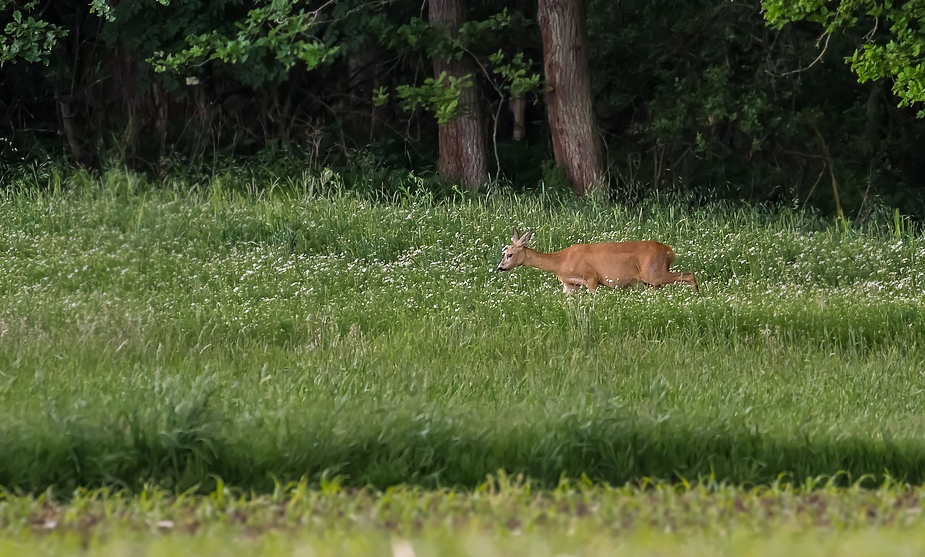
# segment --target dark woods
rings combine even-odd
[[[224,165],[261,161],[288,169],[333,168],[348,181],[362,173],[387,190],[391,175],[432,174],[477,191],[496,178],[518,189],[567,188],[627,202],[657,192],[681,194],[693,200],[725,198],[813,207],[834,215],[839,203],[849,218],[862,218],[881,205],[925,216],[925,124],[914,107],[901,108],[885,80],[860,82],[845,60],[864,42],[870,28],[847,29],[821,40],[822,28],[804,21],[770,29],[757,0],[592,0],[488,1],[475,0],[381,1],[120,0],[85,2],[68,0],[0,0],[3,29],[0,51],[0,162],[7,172],[47,160],[98,169],[114,164],[157,175],[174,171],[209,173]]]

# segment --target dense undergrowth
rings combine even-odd
[[[476,486],[496,470],[525,474],[540,486],[554,486],[563,475],[621,484],[649,477],[673,480],[710,477],[745,485],[837,475],[843,483],[871,474],[916,483],[925,481],[925,358],[919,349],[925,340],[921,288],[925,280],[925,240],[902,220],[882,219],[862,227],[834,226],[807,213],[723,204],[695,208],[652,201],[631,206],[587,204],[544,196],[436,197],[421,189],[386,198],[342,190],[336,182],[307,177],[257,193],[225,176],[192,191],[115,172],[74,185],[8,189],[0,205],[0,486],[28,491],[108,485],[136,490],[151,482],[169,490],[213,489],[218,478],[243,489],[271,491],[275,482],[340,476],[346,485]],[[537,229],[535,248],[551,251],[578,242],[653,239],[670,243],[678,254],[677,269],[696,271],[702,292],[683,286],[563,295],[554,276],[528,268],[502,275],[492,272],[514,226]]]

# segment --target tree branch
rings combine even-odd
[[[822,51],[812,63],[805,67],[779,74],[775,74],[768,70],[765,72],[774,77],[782,77],[805,71],[811,68],[822,59],[827,49],[831,36],[831,32],[825,32],[817,41],[817,46],[824,36],[825,38],[825,43]]]

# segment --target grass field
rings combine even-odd
[[[386,199],[361,195],[309,178],[256,195],[228,175],[200,188],[150,186],[134,175],[115,172],[96,181],[79,174],[61,187],[7,187],[0,204],[0,554],[193,555],[601,555],[878,554],[922,551],[923,492],[913,486],[925,480],[924,354],[925,238],[899,217],[848,228],[799,212],[723,205],[684,209],[654,202],[629,207],[592,205],[535,195],[444,198],[412,191]],[[653,239],[674,245],[678,269],[697,272],[700,294],[685,286],[563,295],[555,277],[532,269],[494,273],[512,226],[537,229],[535,248],[552,251],[577,242]]]
[[[925,241],[900,221],[875,223],[862,230],[837,228],[805,214],[724,206],[683,210],[656,205],[600,207],[502,195],[481,199],[436,200],[423,192],[379,201],[335,190],[312,194],[234,194],[219,181],[195,194],[147,188],[130,175],[115,173],[65,193],[8,192],[0,205],[0,454],[0,485],[31,491],[99,486],[132,487],[151,481],[167,489],[214,488],[216,476],[240,488],[267,491],[277,481],[343,476],[347,485],[475,486],[496,470],[525,474],[541,485],[555,486],[562,476],[621,484],[647,476],[669,481],[712,477],[742,485],[845,473],[845,481],[870,473],[918,483],[925,477],[925,368],[922,287],[925,282]],[[536,248],[550,251],[577,242],[650,238],[674,245],[678,268],[697,272],[701,294],[684,285],[564,296],[554,276],[529,268],[502,275],[493,271],[514,226],[537,229]]]

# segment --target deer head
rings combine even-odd
[[[507,247],[497,268],[499,272],[511,270],[524,264],[525,256],[524,252],[535,231],[530,231],[521,236],[518,232],[516,228],[513,228],[512,245]]]

